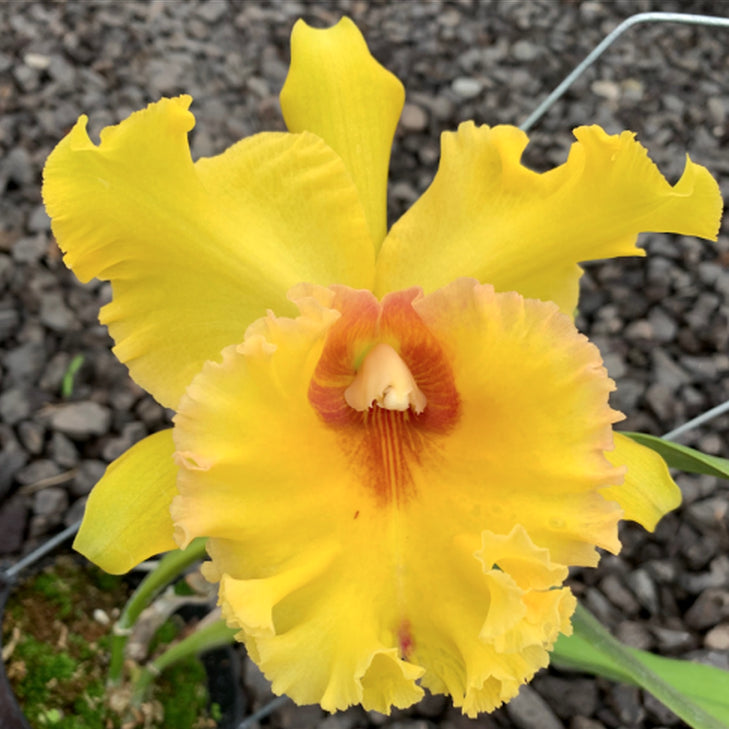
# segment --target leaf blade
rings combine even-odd
[[[638,686],[651,693],[694,729],[725,729],[729,724],[729,700],[726,689],[729,684],[729,672],[710,666],[659,656],[623,645],[618,641],[582,606],[578,606],[573,621],[575,633],[571,636],[560,636],[552,654],[552,661],[558,667],[584,671]]]
[[[653,450],[663,457],[669,467],[692,473],[699,473],[714,476],[725,479],[729,479],[729,459],[702,453],[690,447],[672,442],[658,437],[636,432],[624,432],[622,433],[638,443]]]

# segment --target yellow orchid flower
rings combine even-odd
[[[505,702],[544,664],[560,631],[568,633],[575,599],[563,583],[570,565],[596,565],[598,547],[618,552],[617,522],[626,517],[650,527],[681,498],[660,457],[611,431],[620,416],[607,405],[612,384],[595,349],[572,324],[582,260],[643,254],[634,244],[640,231],[669,231],[715,239],[721,208],[718,187],[705,169],[688,160],[682,178],[671,187],[628,131],[613,137],[596,127],[579,128],[566,164],[540,175],[519,162],[528,138],[515,127],[466,124],[443,136],[441,165],[428,191],[388,232],[385,207],[389,150],[405,96],[401,84],[374,60],[355,25],[345,18],[332,28],[317,31],[299,21],[292,35],[292,65],[280,99],[289,133],[262,133],[243,140],[217,157],[192,162],[186,136],[193,126],[189,96],[161,100],[102,133],[98,146],[89,141],[83,116],[47,160],[43,195],[66,261],[83,282],[97,276],[112,281],[113,299],[100,314],[133,378],[177,414],[174,428],[148,437],[112,464],[90,497],[75,547],[110,572],[123,572],[153,554],[208,536],[207,577],[219,581],[222,611],[279,693],[332,710],[358,703],[383,712],[418,701],[425,689],[448,694],[470,716]]]

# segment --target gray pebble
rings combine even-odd
[[[652,579],[661,584],[674,584],[677,572],[677,566],[674,560],[664,559],[660,560],[656,559],[647,561],[643,564],[643,568],[648,572]]]
[[[29,458],[28,454],[14,437],[4,437],[0,430],[0,443],[2,446],[0,449],[0,499],[5,497],[14,481],[16,474],[27,462]]]
[[[61,384],[70,364],[71,357],[69,353],[65,352],[59,352],[54,355],[47,364],[41,378],[39,383],[41,388],[46,391],[55,394],[60,390]]]
[[[26,502],[22,497],[15,496],[0,504],[0,554],[10,554],[20,551],[23,544],[29,512]]]
[[[51,77],[62,86],[71,89],[76,78],[76,70],[64,57],[58,54],[55,54],[50,57],[48,67],[48,72]]]
[[[705,292],[698,297],[696,302],[689,312],[684,317],[685,321],[696,331],[702,331],[713,319],[720,303],[720,299],[716,294]]]
[[[412,103],[406,103],[403,108],[400,120],[401,127],[407,132],[417,132],[422,131],[428,127],[428,117],[426,112],[423,108]]]
[[[637,687],[620,684],[615,684],[610,687],[609,694],[611,706],[624,726],[638,727],[645,717],[645,710],[642,705],[640,698],[640,691]]]
[[[29,382],[35,380],[40,372],[45,361],[45,350],[44,346],[41,342],[31,341],[14,348],[9,351],[4,357],[3,364],[12,382]]]
[[[619,623],[615,632],[617,638],[622,642],[634,648],[645,650],[651,650],[655,645],[655,640],[644,624],[634,621],[624,620]]]
[[[683,656],[684,659],[716,667],[725,670],[729,670],[729,651],[719,651],[700,649],[699,650],[691,651]]]
[[[650,385],[645,392],[645,399],[650,408],[658,417],[661,421],[666,423],[673,422],[675,413],[675,401],[673,391],[665,384],[661,382],[657,382]]]
[[[297,706],[290,703],[283,706],[278,712],[277,719],[283,729],[318,729],[324,716],[324,711],[317,705]]]
[[[6,253],[0,253],[0,290],[2,290],[12,277],[15,266],[12,259]]]
[[[20,186],[29,184],[33,181],[34,173],[31,157],[27,150],[22,147],[14,147],[5,156],[0,165],[0,177],[5,178],[6,182],[10,182]]]
[[[17,482],[23,485],[31,485],[44,480],[55,477],[61,473],[61,469],[52,461],[48,459],[37,459],[25,466],[16,473],[16,478]]]
[[[23,263],[25,264],[38,262],[48,250],[48,242],[46,236],[42,234],[39,234],[34,236],[21,238],[14,244],[12,252],[13,259],[18,263]]]
[[[601,580],[600,584],[600,588],[602,592],[612,604],[619,608],[624,615],[633,616],[639,612],[639,605],[635,598],[627,588],[623,585],[623,580],[616,575],[610,574]]]
[[[653,335],[656,341],[663,344],[669,343],[674,341],[678,331],[678,327],[674,319],[667,314],[661,307],[655,306],[649,311],[648,318],[653,331]]]
[[[467,77],[458,77],[452,82],[451,87],[455,94],[462,99],[472,99],[479,96],[482,93],[483,87],[482,83],[478,79]]]
[[[35,91],[39,86],[39,74],[37,70],[27,65],[15,65],[12,70],[12,74],[15,80],[24,92],[29,93]]]
[[[20,317],[17,309],[11,308],[0,308],[0,342],[3,342],[11,336],[14,335],[18,327],[20,321]]]
[[[526,39],[520,39],[513,44],[512,49],[512,54],[515,60],[525,63],[533,60],[541,54],[543,50],[540,46]]]
[[[671,652],[684,652],[695,647],[695,640],[691,633],[685,630],[664,628],[657,626],[649,626],[651,631],[655,637],[660,651]]]
[[[638,568],[629,573],[626,578],[626,582],[642,607],[646,609],[653,615],[658,614],[660,608],[656,586],[646,569]]]
[[[206,0],[195,9],[196,16],[208,23],[213,24],[221,20],[228,13],[228,4],[223,0]]]
[[[64,469],[68,469],[76,466],[79,461],[79,454],[77,449],[73,442],[66,436],[60,432],[56,431],[51,435],[50,448],[50,453],[55,463]]]
[[[449,702],[446,696],[442,694],[432,694],[426,690],[424,698],[419,701],[417,705],[417,713],[422,716],[435,721],[441,717],[447,709]]]
[[[48,233],[51,229],[50,219],[43,205],[38,205],[32,212],[29,218],[27,226],[29,232],[34,233],[43,234]],[[46,247],[48,243],[44,234],[43,238],[46,242]]]
[[[86,498],[79,498],[73,502],[66,512],[63,521],[64,526],[68,527],[82,520],[85,510],[86,502]]]
[[[709,533],[703,536],[690,527],[688,518],[686,522],[681,524],[676,535],[676,544],[691,570],[700,570],[704,568],[716,554],[719,545],[716,533]]]
[[[86,496],[104,475],[107,466],[104,462],[96,460],[83,460],[79,465],[75,476],[70,485],[70,491],[73,496],[77,497]]]
[[[729,623],[723,623],[711,629],[704,637],[704,647],[710,650],[723,651],[729,651]]]
[[[729,617],[729,589],[709,588],[701,593],[685,615],[685,621],[687,625],[696,630],[704,630]]]
[[[642,697],[648,719],[652,719],[660,725],[664,727],[669,727],[681,725],[680,719],[669,709],[651,694],[645,691]]]
[[[533,729],[537,727],[541,729],[564,729],[564,726],[546,701],[529,685],[523,685],[516,697],[506,704],[506,713],[514,724],[520,729]]]
[[[641,340],[651,341],[655,339],[655,334],[652,323],[645,319],[637,319],[628,325],[625,329],[625,336],[631,340]]]
[[[603,624],[609,625],[614,623],[619,614],[616,610],[602,593],[601,591],[594,587],[588,587],[585,593],[585,603],[589,610],[594,613]]]
[[[344,711],[340,711],[329,715],[324,718],[319,725],[318,729],[353,729],[357,726],[362,724],[366,720],[363,716],[364,713],[360,707],[352,707]]]
[[[727,275],[727,273],[725,269],[717,263],[708,261],[701,261],[696,268],[701,281],[708,286],[713,287],[720,278]]]
[[[605,725],[601,722],[595,719],[579,716],[577,716],[570,722],[569,729],[606,729]]]
[[[624,375],[619,381],[617,391],[611,394],[611,405],[616,409],[624,413],[633,413],[644,394],[645,388],[644,384]]]
[[[102,457],[107,461],[111,462],[120,456],[135,444],[148,434],[144,425],[135,421],[124,426],[120,436],[109,439],[102,449]]]
[[[708,571],[704,571],[699,573],[687,573],[680,576],[680,585],[691,594],[698,594],[709,588],[725,588],[729,582],[729,556],[722,554],[711,560]]]
[[[607,352],[603,358],[603,363],[608,371],[609,376],[616,380],[621,380],[625,375],[627,371],[625,361],[622,355],[617,352]]]
[[[713,497],[692,503],[687,510],[687,517],[700,528],[710,529],[713,528],[726,528],[729,524],[729,502],[726,495]]]
[[[19,387],[14,387],[7,390],[0,395],[0,419],[5,423],[9,425],[14,425],[28,417],[32,409],[28,392],[24,389]]]
[[[39,455],[43,450],[45,442],[45,429],[41,424],[31,421],[24,421],[19,424],[17,429],[19,440],[27,451],[33,455]]]
[[[598,702],[598,696],[597,687],[594,681],[571,676],[567,678],[559,677],[548,675],[538,675],[534,680],[532,685],[548,702],[560,719],[568,720],[577,715],[590,716],[595,712]]]
[[[687,372],[666,353],[661,348],[655,348],[652,352],[652,376],[654,381],[665,385],[672,391],[676,391],[680,386],[688,383],[691,379]]]
[[[58,487],[48,487],[39,491],[34,495],[33,506],[33,510],[34,514],[45,517],[58,517],[58,522],[60,522],[63,515],[68,506],[68,495],[65,489]]]
[[[716,363],[713,357],[684,355],[681,359],[681,365],[699,382],[715,382],[718,373]]]
[[[59,406],[50,417],[51,427],[75,439],[82,439],[106,433],[111,422],[111,413],[109,409],[92,401],[73,403]]]
[[[40,321],[51,330],[57,332],[65,332],[72,331],[79,328],[78,322],[74,314],[66,305],[61,294],[56,292],[50,292],[42,294],[40,312]]]

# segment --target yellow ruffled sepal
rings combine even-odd
[[[430,292],[461,276],[471,276],[492,285],[499,291],[515,290],[524,296],[555,301],[563,312],[572,315],[577,303],[581,262],[617,256],[645,255],[635,244],[639,232],[673,232],[716,240],[722,208],[719,186],[706,169],[688,159],[681,179],[673,186],[668,183],[630,132],[610,136],[597,126],[579,127],[566,163],[541,175],[528,169],[520,161],[528,141],[527,134],[512,126],[481,127],[466,121],[456,131],[442,134],[442,160],[431,186],[391,230],[384,243],[377,262],[377,294],[417,284]]]

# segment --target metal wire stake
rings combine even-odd
[[[524,131],[528,131],[551,107],[567,90],[580,75],[597,60],[597,59],[617,38],[634,25],[652,22],[674,22],[692,25],[704,25],[729,28],[729,18],[708,15],[675,13],[656,11],[635,14],[626,19],[612,31],[585,57],[546,98],[519,127]]]
[[[697,427],[722,414],[729,411],[729,399],[723,403],[716,406],[661,436],[663,440],[673,440],[694,428]]]
[[[82,521],[78,521],[54,536],[21,559],[5,571],[5,576],[9,579],[14,579],[21,570],[35,562],[54,549],[77,532]]]
[[[269,715],[292,700],[286,696],[278,696],[267,703],[263,707],[246,718],[238,725],[237,729],[250,729],[255,723]]]

